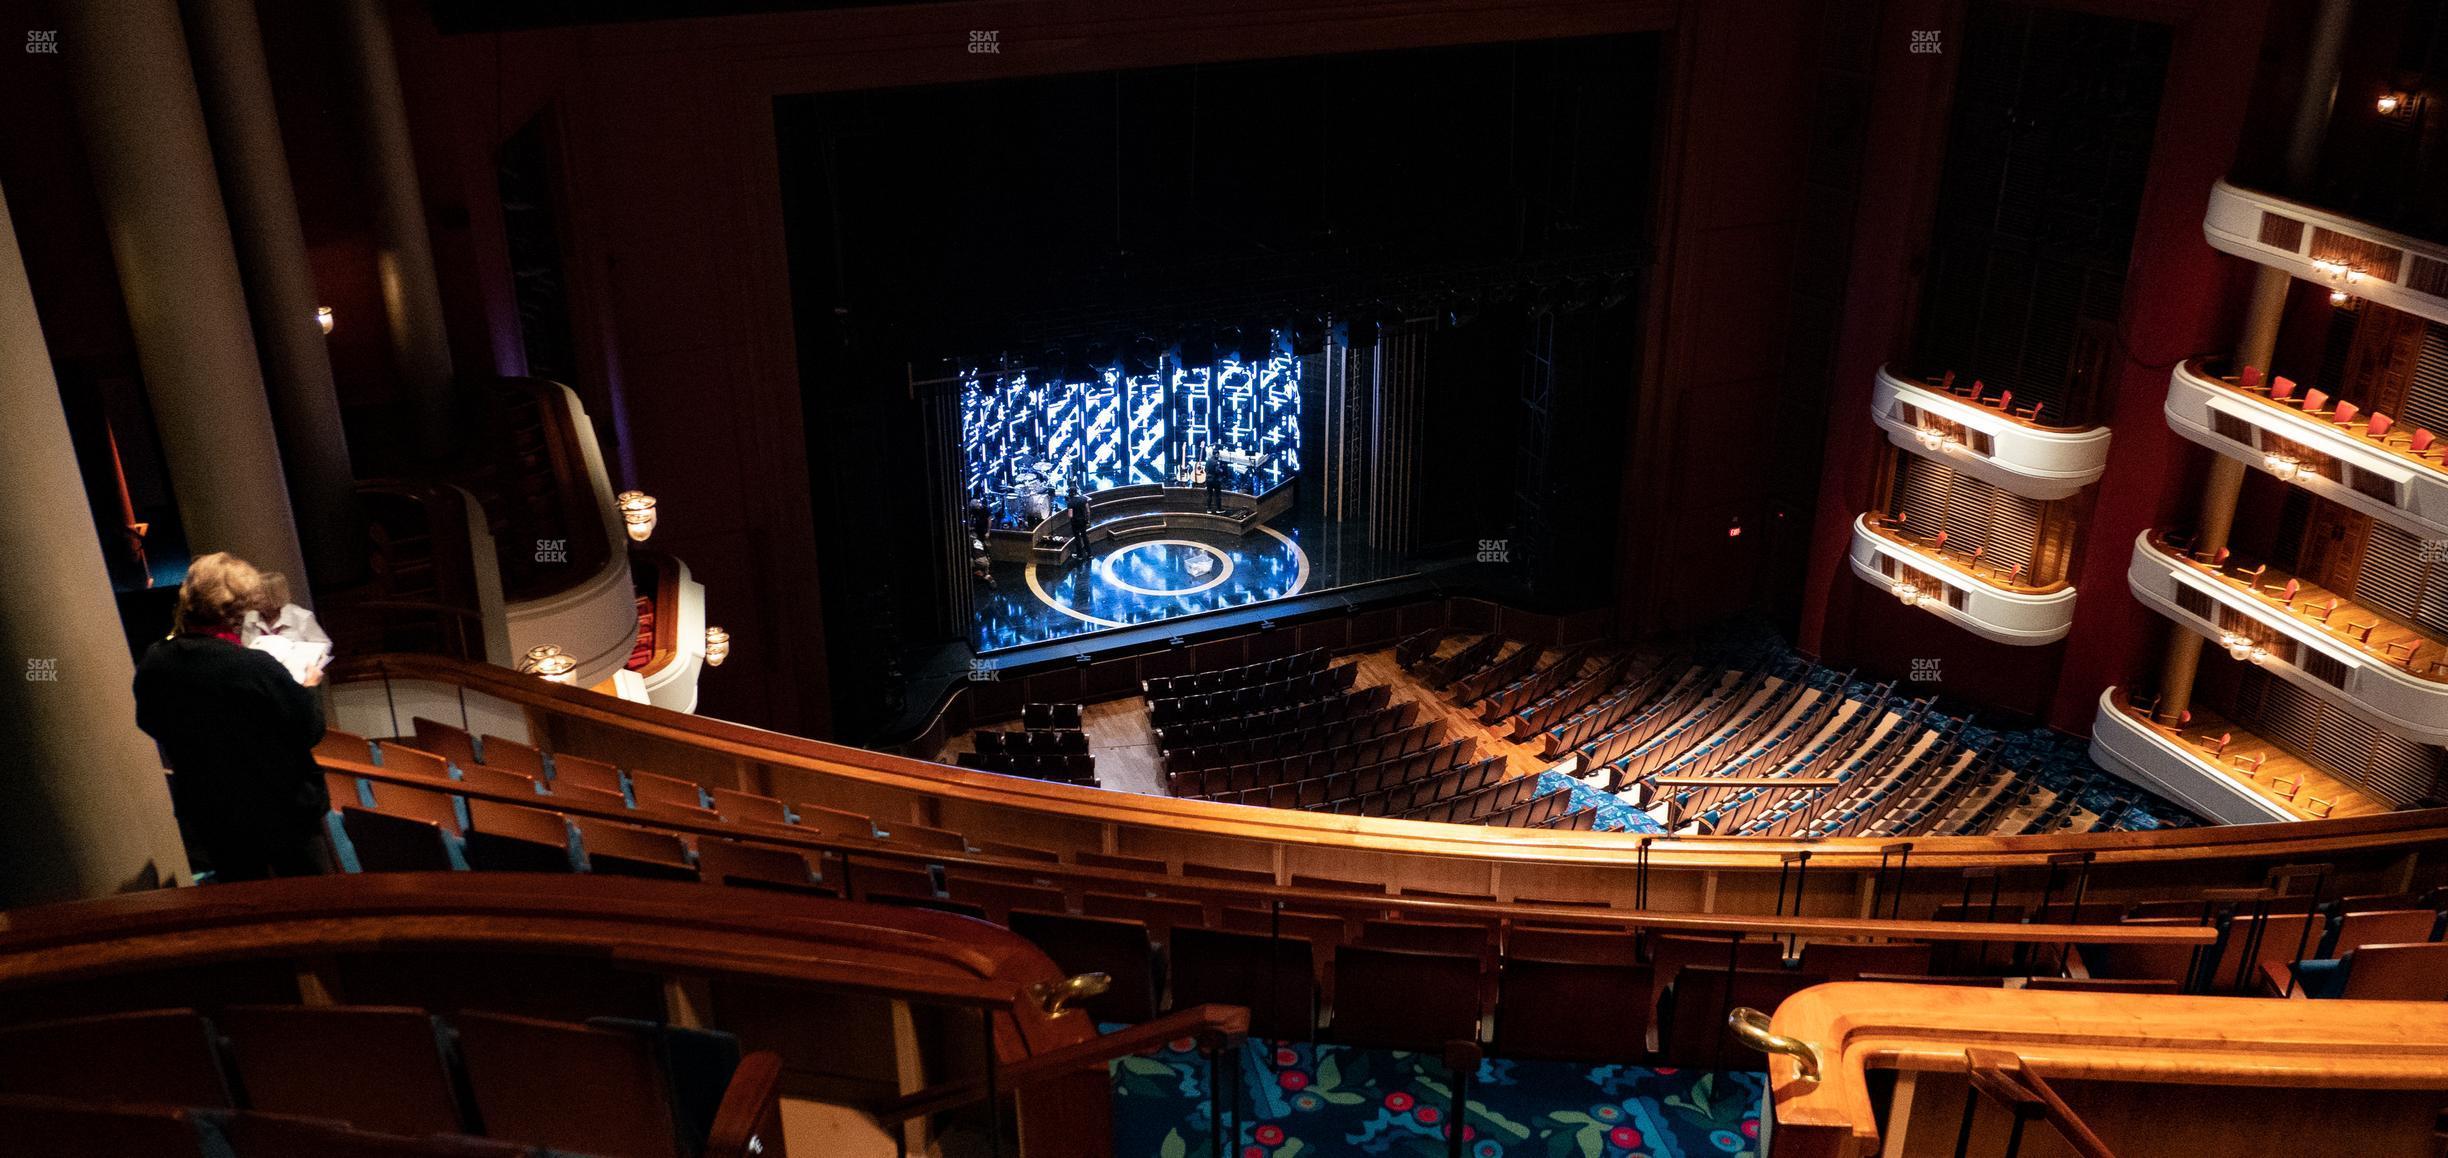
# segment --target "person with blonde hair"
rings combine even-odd
[[[139,727],[156,740],[169,767],[174,810],[191,853],[221,882],[316,874],[329,864],[323,824],[331,803],[313,751],[326,729],[320,703],[273,655],[240,644],[245,619],[264,599],[263,576],[242,559],[217,551],[194,560],[180,589],[172,636],[152,644],[138,666],[134,686]]]
[[[261,637],[271,636],[297,643],[331,643],[330,637],[320,626],[314,613],[295,603],[286,576],[279,572],[261,572],[257,599],[245,614],[240,633],[242,643],[251,646]]]

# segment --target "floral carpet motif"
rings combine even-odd
[[[1322,1158],[1329,1155],[1389,1155],[1434,1158],[1447,1154],[1451,1077],[1436,1054],[1252,1040],[1225,1058],[1236,1067],[1224,1090],[1239,1112],[1225,1114],[1232,1144],[1218,1148],[1211,1134],[1210,1064],[1186,1038],[1154,1052],[1113,1063],[1116,1154],[1125,1158],[1197,1158],[1219,1152],[1233,1158]],[[1757,1158],[1764,1074],[1489,1059],[1473,1075],[1462,1125],[1465,1153],[1473,1158]]]

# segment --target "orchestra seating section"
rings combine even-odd
[[[2004,737],[1938,711],[1930,699],[1904,696],[1893,683],[1872,685],[1777,651],[1710,646],[1668,655],[1629,649],[1567,648],[1542,665],[1537,647],[1514,646],[1490,632],[1437,659],[1444,632],[1432,630],[1409,638],[1397,647],[1396,660],[1497,734],[1536,746],[1539,758],[1573,768],[1575,776],[1647,813],[1669,832],[1781,837],[1999,835],[2110,831],[2135,825],[2156,827],[2182,813],[2086,766],[2052,778],[2014,766]],[[1337,798],[1334,791],[1272,783],[1261,766],[1252,785],[1232,780],[1219,795],[1208,772],[1186,782],[1209,797],[1314,809]],[[1472,752],[1466,740],[1438,743],[1429,724],[1424,743],[1404,750],[1429,775],[1468,777]]]
[[[1259,663],[1145,681],[1143,688],[1168,790],[1177,797],[1350,815],[1513,827],[1587,830],[1595,825],[1596,811],[1575,806],[1570,792],[1548,790],[1537,776],[1510,776],[1503,753],[1482,754],[1472,737],[1451,735],[1445,722],[1424,717],[1417,704],[1395,700],[1389,684],[1357,687],[1358,663],[1335,663],[1327,649],[1315,649]],[[1508,641],[1491,633],[1442,661],[1396,649],[1422,684],[1443,689],[1487,668]],[[1519,655],[1537,656],[1538,647],[1516,647],[1505,665],[1520,667]]]

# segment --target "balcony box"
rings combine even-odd
[[[2341,705],[2376,726],[2410,740],[2431,745],[2448,744],[2448,683],[2424,678],[2362,650],[2311,620],[2291,613],[2190,561],[2167,552],[2147,531],[2136,538],[2128,583],[2140,602],[2217,644],[2233,633],[2247,634],[2262,644],[2254,663],[2316,695]]]
[[[1985,638],[2010,645],[2037,646],[2061,640],[2070,629],[2076,593],[2071,584],[2035,589],[2010,588],[1958,562],[1891,536],[1874,527],[1867,516],[1857,517],[1850,560],[1855,573],[1882,591],[1891,593],[1908,584],[1914,588],[1913,605]]]
[[[2448,468],[2408,453],[2401,438],[2393,447],[2240,387],[2222,377],[2217,360],[2195,358],[2176,367],[2163,410],[2172,428],[2184,437],[2349,508],[2390,523],[2422,538],[2448,538]],[[2394,432],[2411,436],[2411,426]]]
[[[2448,245],[2419,239],[2271,194],[2235,186],[2223,180],[2214,185],[2204,223],[2205,238],[2213,248],[2284,271],[2297,278],[2343,290],[2354,296],[2448,325]]]
[[[2111,688],[2101,694],[2089,751],[2094,761],[2123,778],[2177,802],[2206,819],[2225,824],[2246,824],[2299,819],[2284,808],[2217,767],[2208,764],[2186,745],[2121,707],[2119,689]]]
[[[2097,480],[2105,470],[2110,437],[2107,427],[2068,428],[2042,425],[1949,393],[1932,384],[1882,366],[1874,388],[1873,417],[1897,446],[2019,495],[2042,500],[2062,499]]]

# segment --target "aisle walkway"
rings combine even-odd
[[[1490,1059],[1481,1064],[1471,1083],[1463,1152],[1475,1158],[1757,1158],[1764,1074]],[[1327,1045],[1249,1041],[1237,1054],[1240,1107],[1237,1135],[1223,1152],[1236,1158],[1325,1158],[1330,1155],[1444,1155],[1450,1087],[1442,1061],[1434,1055]],[[1116,1155],[1122,1158],[1193,1158],[1211,1153],[1210,1066],[1186,1040],[1113,1064]]]

